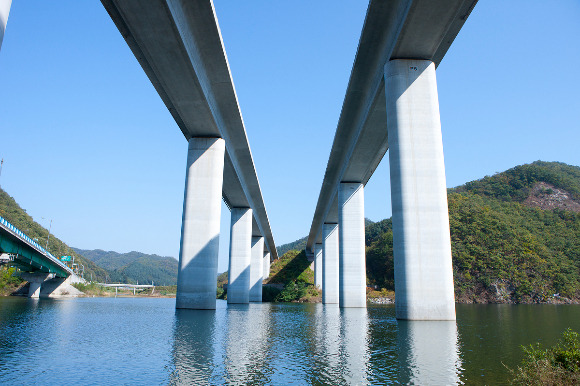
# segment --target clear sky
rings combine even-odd
[[[0,157],[4,159],[0,185],[44,227],[53,219],[52,231],[67,244],[80,248],[152,253],[178,257],[187,142],[99,1],[77,0],[14,0],[0,54]],[[306,236],[310,227],[367,8],[367,1],[251,1],[215,0],[215,6],[275,241],[280,245]],[[483,0],[477,5],[437,71],[448,188],[522,164],[541,159],[580,165],[580,79],[577,68],[580,61],[580,3],[576,0]],[[374,221],[391,216],[388,160],[386,156],[365,190],[365,215]],[[229,236],[229,213],[223,204],[219,271],[226,271]]]

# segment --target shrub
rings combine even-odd
[[[575,385],[580,384],[580,345],[578,333],[569,328],[562,333],[562,336],[556,345],[547,349],[543,349],[539,343],[522,348],[525,354],[522,364],[515,370],[510,370],[514,376],[512,383],[522,385]]]

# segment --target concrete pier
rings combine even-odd
[[[314,283],[316,287],[322,289],[323,285],[322,271],[323,259],[323,244],[315,244],[314,268]]]
[[[362,183],[341,182],[338,189],[339,221],[339,302],[340,308],[355,307],[366,307],[366,273],[365,250],[364,205],[364,188]]]
[[[269,251],[264,253],[263,262],[264,266],[263,271],[263,280],[265,280],[269,278],[270,272],[270,263],[271,265],[270,259],[271,259]]]
[[[229,273],[227,295],[227,303],[249,303],[250,275],[251,252],[252,230],[252,209],[248,208],[231,208],[231,215],[230,249],[229,254]]]
[[[41,293],[41,288],[44,282],[53,279],[55,275],[53,274],[42,272],[32,272],[34,273],[21,272],[20,277],[28,282],[29,282],[29,287],[28,298],[39,298]]]
[[[323,255],[322,274],[323,278],[322,295],[322,300],[323,304],[335,304],[339,303],[339,237],[338,224],[326,223],[323,226]]]
[[[1,48],[3,39],[6,28],[8,18],[11,6],[11,4],[12,0],[0,0],[0,50]]]
[[[221,203],[224,161],[225,141],[220,138],[190,138],[188,150],[180,248],[176,302],[176,308],[205,309],[216,309],[216,287],[219,241]]]
[[[262,302],[262,288],[264,263],[264,237],[252,237],[251,246],[251,255],[250,278],[249,301],[252,302]]]
[[[419,320],[455,320],[455,310],[447,195],[439,107],[434,63],[427,60],[391,60],[385,66],[385,81],[391,184],[393,232],[395,271],[396,315],[398,319]]]

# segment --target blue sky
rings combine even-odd
[[[4,161],[0,184],[34,219],[46,226],[52,218],[54,234],[67,243],[78,248],[144,252],[178,257],[187,142],[99,1],[69,0],[50,2],[43,0],[14,1],[12,7],[0,55],[0,156]],[[292,2],[215,0],[215,5],[238,97],[276,244],[288,243],[308,234],[368,4],[364,1],[336,1]],[[580,78],[576,68],[580,62],[580,3],[575,0],[542,1],[536,0],[486,0],[478,4],[437,70],[447,178],[449,188],[537,159],[580,165]],[[391,216],[388,160],[386,156],[365,190],[365,215],[374,221]],[[229,213],[223,205],[219,271],[226,270],[229,236]]]

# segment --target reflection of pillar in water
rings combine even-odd
[[[341,312],[341,332],[342,350],[340,359],[342,363],[343,372],[342,377],[348,385],[360,385],[367,384],[367,369],[369,357],[368,340],[368,317],[366,308],[344,308],[340,310]]]
[[[461,363],[459,351],[457,327],[455,321],[398,321],[399,369],[399,383],[404,384],[436,384],[447,385],[460,383]]]
[[[203,384],[209,381],[215,364],[213,358],[216,327],[216,311],[198,310],[176,309],[176,322],[174,337],[173,358],[175,369],[171,376],[170,384]]]
[[[340,331],[340,324],[341,310],[337,304],[324,305],[321,317],[322,323],[322,339],[321,346],[323,350],[327,368],[327,373],[331,375],[336,373],[340,373],[340,344],[341,340]]]
[[[234,305],[229,304],[226,319],[227,331],[225,335],[225,371],[223,383],[232,384],[264,384],[269,382],[268,375],[272,373],[272,369],[268,368],[267,358],[268,352],[268,332],[271,328],[270,311],[271,304],[267,303],[254,303],[247,305],[238,304]]]

